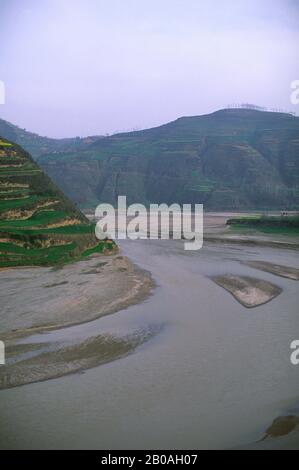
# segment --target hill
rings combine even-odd
[[[26,150],[35,158],[45,153],[56,153],[62,151],[69,152],[73,150],[77,151],[85,148],[102,137],[103,136],[91,136],[83,138],[78,137],[58,139],[45,137],[39,135],[28,131],[6,121],[0,118],[0,135],[9,140],[18,144]]]
[[[95,205],[100,201],[115,203],[118,195],[127,195],[129,203],[136,202],[147,203],[154,202],[203,203],[206,210],[294,209],[298,208],[299,170],[298,166],[299,144],[299,118],[286,114],[243,109],[224,109],[208,115],[181,118],[156,128],[121,134],[94,140],[78,150],[74,148],[57,152],[39,152],[38,162],[68,196],[83,207]]]
[[[17,145],[0,137],[0,267],[35,265],[52,265],[66,262],[86,256],[95,252],[101,252],[112,249],[116,246],[110,241],[99,242],[94,235],[94,227],[76,207],[63,194],[44,173],[27,152]]]

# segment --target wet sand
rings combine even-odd
[[[55,378],[112,361],[128,354],[154,334],[153,330],[146,328],[137,330],[122,337],[114,337],[110,335],[93,335],[68,342],[32,343],[23,344],[19,341],[30,336],[82,324],[115,312],[145,300],[155,285],[149,273],[132,264],[125,256],[118,255],[98,256],[60,268],[25,268],[17,270],[7,270],[0,272],[0,289],[5,284],[1,293],[3,301],[0,314],[0,339],[5,342],[6,356],[6,366],[0,368],[0,389],[10,388],[26,384]],[[19,291],[22,282],[22,296]]]
[[[146,299],[154,287],[154,283],[150,273],[140,269],[125,257],[118,254],[116,255],[95,257],[59,268],[25,268],[0,272],[0,295],[3,300],[0,313],[0,323],[1,339],[9,343],[14,340],[26,336],[91,321],[102,316],[110,314]],[[20,294],[20,280],[23,286]]]
[[[261,439],[256,442],[238,448],[236,449],[255,450],[298,450],[299,446],[299,413],[297,414],[287,414],[279,416],[273,420],[271,424],[266,429]]]
[[[266,429],[265,436],[262,440],[269,438],[275,438],[283,436],[288,434],[295,430],[295,429],[299,424],[299,416],[292,415],[288,415],[286,416],[281,416],[277,418],[274,419],[271,425]]]
[[[56,378],[78,372],[110,362],[125,356],[132,352],[139,346],[152,337],[157,332],[153,329],[144,329],[135,331],[133,334],[122,337],[107,335],[100,335],[81,341],[66,343],[56,342],[58,343],[21,344],[11,345],[8,349],[7,354],[7,358],[10,363],[7,367],[0,367],[0,390]]]
[[[225,289],[233,295],[239,303],[248,308],[252,308],[267,303],[282,292],[281,288],[267,281],[247,276],[239,276],[228,274],[220,276],[215,276],[211,278],[214,282]]]
[[[247,265],[254,268],[259,269],[263,271],[268,272],[275,275],[298,281],[299,279],[299,269],[294,268],[263,261],[247,261],[246,264]]]

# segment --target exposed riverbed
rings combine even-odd
[[[101,353],[104,341],[116,341],[112,348],[120,353],[97,368],[96,363],[83,365],[80,373],[0,391],[0,412],[1,416],[0,447],[5,448],[203,448],[226,448],[250,445],[264,437],[265,431],[279,415],[298,413],[299,385],[299,367],[290,363],[290,342],[299,337],[298,294],[298,283],[294,280],[279,276],[248,265],[248,261],[260,261],[298,268],[298,252],[294,250],[232,244],[205,243],[204,248],[198,252],[185,252],[181,241],[126,241],[121,243],[122,252],[141,268],[152,273],[157,286],[153,294],[143,302],[111,315],[78,325],[22,338],[19,346],[25,359],[27,346],[32,354],[32,343],[47,354],[62,347],[84,344],[94,360],[95,352]],[[282,292],[271,301],[250,309],[245,308],[227,291],[213,282],[212,277],[226,275],[255,277],[277,286]],[[267,439],[256,445],[267,446],[299,446],[299,436],[295,429],[286,438]],[[35,308],[38,309],[39,296],[32,292]],[[81,348],[81,354],[72,358],[76,364],[85,355]],[[63,289],[62,284],[44,290]],[[22,278],[18,289],[22,296]],[[47,284],[56,284],[49,278]],[[84,319],[84,304],[81,313]],[[92,337],[95,343],[90,345]]]

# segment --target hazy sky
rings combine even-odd
[[[6,84],[6,105],[0,105],[0,116],[21,126],[44,135],[61,137],[66,136],[98,134],[120,130],[149,127],[173,120],[182,115],[199,115],[223,107],[228,103],[247,102],[299,112],[299,106],[290,105],[290,82],[299,78],[299,0],[0,0],[0,79]]]

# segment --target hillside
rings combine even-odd
[[[115,203],[118,195],[127,195],[129,203],[134,202],[148,203],[153,202],[203,203],[208,210],[298,209],[298,198],[299,170],[298,166],[299,144],[299,118],[288,114],[267,112],[244,109],[226,109],[205,116],[183,117],[159,127],[141,131],[119,134],[95,140],[80,149],[62,150],[56,153],[43,151],[38,158],[40,164],[66,194],[83,207],[96,205],[100,201]]]
[[[94,235],[94,227],[85,217],[63,194],[42,171],[26,151],[14,144],[0,137],[0,267],[34,265],[51,265],[63,263],[86,256],[93,253],[113,249],[115,245],[110,241],[99,242]]]
[[[69,152],[74,150],[76,151],[84,149],[94,142],[103,137],[101,136],[91,136],[83,138],[78,137],[59,139],[44,137],[21,128],[2,119],[0,119],[0,135],[9,140],[16,143],[22,147],[35,158],[45,153],[56,153],[62,151]]]

